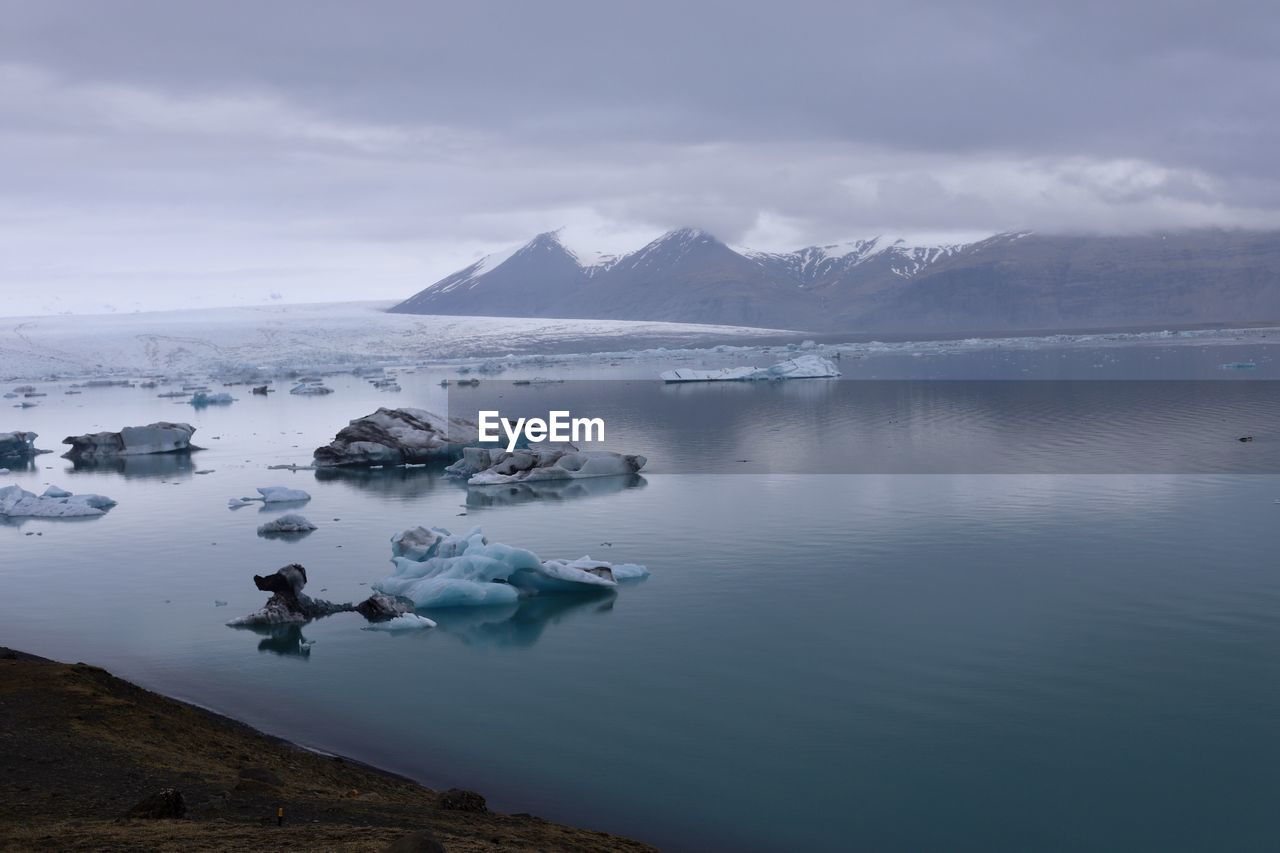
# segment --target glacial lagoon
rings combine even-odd
[[[533,490],[468,490],[433,467],[349,472],[267,470],[268,465],[306,462],[346,421],[382,406],[441,407],[457,396],[438,387],[451,368],[401,374],[401,393],[380,392],[356,376],[327,377],[333,395],[305,397],[228,388],[237,402],[198,410],[144,388],[89,388],[69,397],[66,383],[38,383],[48,394],[35,409],[1,408],[0,429],[34,430],[50,453],[0,483],[105,494],[119,502],[103,518],[0,523],[0,642],[57,659],[91,662],[150,688],[220,711],[313,748],[354,756],[434,785],[480,789],[494,807],[615,831],[675,850],[1267,850],[1274,841],[1273,771],[1280,759],[1280,580],[1275,561],[1280,504],[1274,348],[1262,344],[889,355],[842,362],[844,381],[675,390],[666,409],[620,420],[609,446],[650,457],[641,474]],[[354,613],[263,633],[224,625],[263,604],[251,578],[295,561],[307,566],[310,594],[358,602],[390,568],[390,535],[421,523],[463,532],[480,525],[491,538],[551,557],[643,562],[653,575],[607,596],[530,598],[512,606],[431,611],[438,628],[401,634],[364,631]],[[62,436],[160,420],[192,422],[200,452],[75,465],[59,457]],[[987,380],[1200,380],[1151,388],[1161,404],[1145,426],[1126,394],[1053,400],[1020,411]],[[259,538],[256,528],[283,511],[226,504],[267,484],[306,489],[313,499],[301,510],[319,529],[299,539]],[[650,380],[664,365],[658,361],[529,369],[527,375]],[[915,387],[925,398],[891,411],[882,386],[857,379],[954,381]],[[814,460],[840,434],[865,443],[857,457],[825,474]],[[1248,379],[1238,403],[1204,408],[1200,382]],[[1103,433],[1129,462],[1117,468],[1087,452]],[[1127,418],[1083,417],[1104,398]],[[832,404],[862,387],[862,406]],[[692,416],[714,399],[714,417]]]

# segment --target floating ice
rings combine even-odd
[[[16,431],[14,432],[0,432],[0,459],[15,459],[24,460],[41,453],[48,452],[35,449],[34,443],[38,435],[33,432]]]
[[[311,495],[305,491],[278,486],[262,487],[257,489],[265,503],[301,502],[311,500]]]
[[[291,388],[289,393],[297,395],[324,395],[333,393],[333,389],[326,386],[321,382],[302,382]]]
[[[476,439],[475,423],[459,419],[447,419],[425,410],[408,408],[397,409],[379,408],[376,412],[352,421],[337,434],[331,443],[314,451],[315,465],[321,467],[398,465],[409,463],[422,463],[438,457],[456,454],[461,446]]]
[[[195,393],[188,402],[193,406],[199,408],[216,405],[228,405],[235,402],[235,398],[228,393],[220,393],[212,394],[201,391]]]
[[[260,497],[249,497],[231,498],[228,502],[228,507],[234,509],[260,502],[265,504],[280,503],[299,503],[311,500],[310,494],[304,491],[277,486],[257,488]]]
[[[811,378],[830,378],[839,377],[841,373],[832,361],[817,355],[810,354],[787,360],[767,368],[735,367],[712,370],[678,369],[662,372],[660,378],[669,383],[715,381],[748,381]]]
[[[15,485],[0,489],[0,517],[34,517],[59,518],[100,516],[117,503],[113,500],[96,494],[73,495],[52,487],[43,495],[38,496]]]
[[[191,450],[190,439],[196,430],[193,426],[183,423],[158,422],[145,426],[124,428],[118,432],[107,432],[66,437],[62,442],[72,447],[64,456],[75,459],[127,455],[170,453]]]
[[[303,534],[316,530],[317,526],[301,515],[290,513],[259,526],[257,532],[261,536],[266,536],[290,534]]]
[[[627,455],[606,451],[582,451],[567,449],[518,450],[511,452],[495,448],[470,447],[463,449],[463,458],[446,469],[447,474],[468,478],[468,484],[473,486],[502,485],[527,482],[554,481],[635,474],[647,463],[646,457],[639,455]]]
[[[418,527],[399,534],[392,539],[394,574],[375,583],[372,587],[381,592],[406,598],[421,608],[511,604],[524,595],[543,593],[605,592],[616,589],[619,580],[638,579],[648,576],[648,569],[634,564],[612,564],[585,557],[573,561],[559,560],[543,561],[531,551],[488,541],[478,527],[464,536],[456,536],[441,528],[426,529]]]
[[[45,498],[62,498],[71,497],[72,493],[59,487],[52,485],[48,487],[41,496]]]
[[[363,630],[395,632],[410,630],[417,630],[436,627],[437,623],[432,620],[413,613],[406,613],[383,622],[375,622],[363,627]]]

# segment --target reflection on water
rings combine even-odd
[[[261,637],[257,647],[258,651],[282,656],[309,659],[312,643],[302,634],[302,627],[298,625],[256,626],[237,625],[232,627],[236,630],[248,631]]]
[[[437,623],[437,629],[470,645],[484,645],[500,647],[531,647],[539,640],[548,625],[560,622],[574,614],[606,614],[612,611],[617,595],[613,588],[579,594],[543,595],[524,599],[514,605],[482,608],[460,607],[421,611]]]
[[[163,478],[170,479],[191,477],[197,469],[191,452],[177,452],[173,453],[107,457],[96,459],[79,458],[70,460],[71,466],[67,472],[74,474],[118,474],[128,479]]]
[[[630,474],[615,476],[588,478],[576,480],[548,481],[484,486],[466,486],[466,506],[471,509],[503,507],[538,501],[565,501],[612,495],[626,490],[642,488],[647,482],[641,474]]]
[[[449,461],[436,461],[423,466],[408,468],[393,467],[376,469],[362,468],[321,468],[314,471],[315,478],[318,482],[339,484],[361,491],[386,497],[410,497],[428,492],[447,482],[437,475],[448,465]]]

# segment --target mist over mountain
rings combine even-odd
[[[558,232],[545,232],[514,251],[491,255],[429,286],[392,309],[398,313],[645,320],[742,325],[821,331],[959,332],[1255,322],[1280,319],[1280,232],[1206,229],[1135,236],[1071,236],[1009,231],[970,243],[924,244],[883,236],[778,253],[729,247],[704,230],[684,228],[668,232],[632,253],[617,255],[585,253],[568,248]]]

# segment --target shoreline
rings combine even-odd
[[[656,848],[611,834],[559,825],[531,815],[491,813],[475,792],[435,792],[403,776],[354,759],[311,750],[216,712],[158,694],[84,663],[66,664],[0,646],[0,850],[74,849],[182,851],[186,853],[231,849],[484,851],[517,850],[650,851]],[[185,815],[150,819],[127,816],[134,808],[168,788],[180,791]]]

